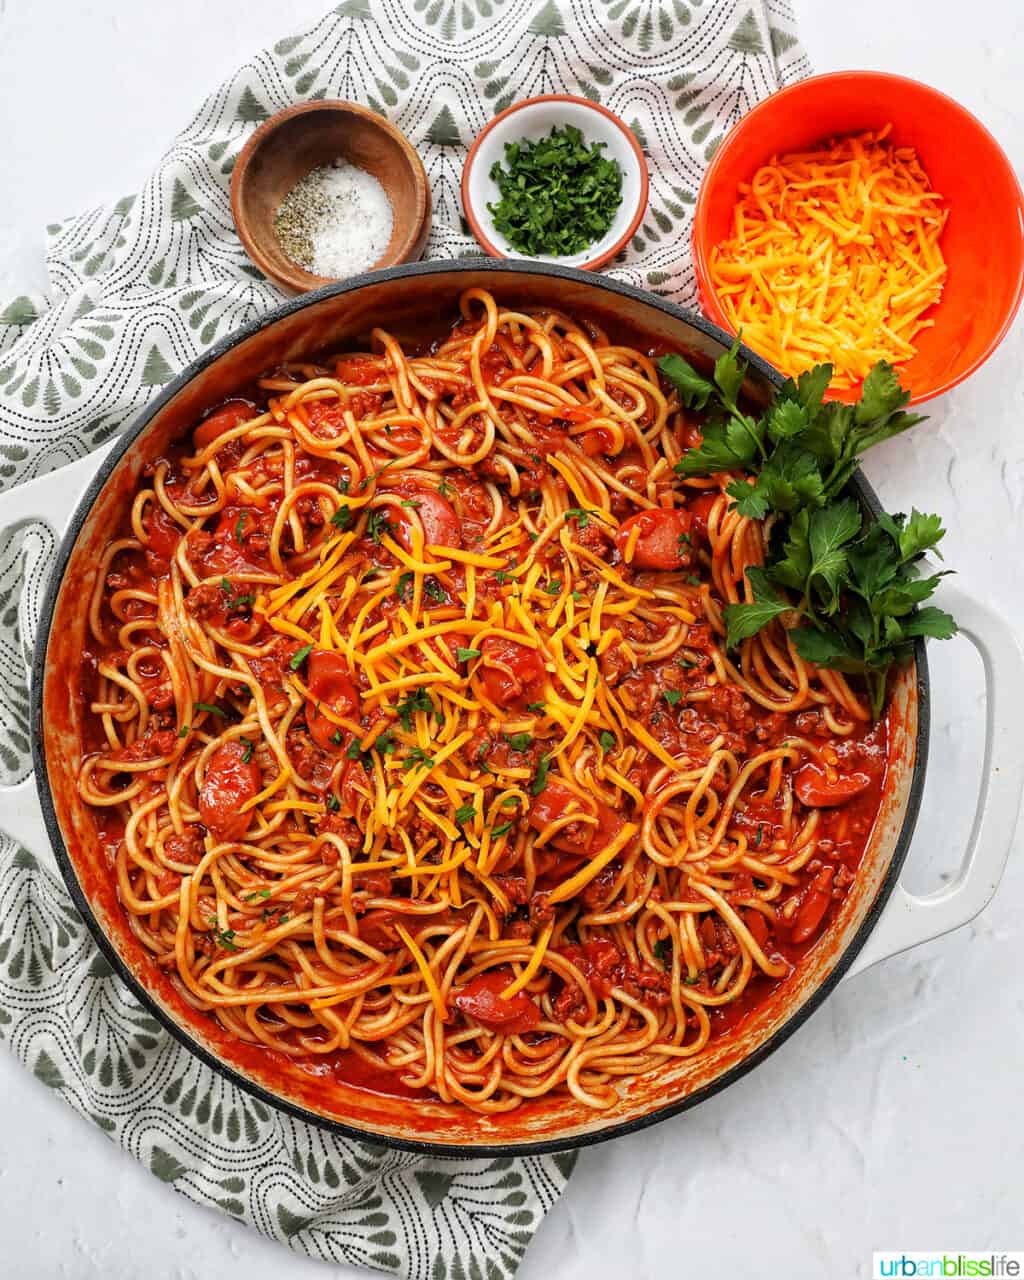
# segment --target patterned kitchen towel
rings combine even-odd
[[[255,56],[208,98],[166,152],[143,191],[47,228],[51,297],[19,297],[0,312],[0,479],[4,488],[80,457],[123,428],[155,391],[210,343],[278,303],[282,296],[246,259],[232,229],[227,188],[233,161],[257,123],[297,100],[331,97],[360,100],[394,121],[421,151],[432,186],[435,218],[427,257],[467,256],[478,252],[461,217],[457,190],[466,147],[491,116],[520,97],[560,90],[604,103],[628,122],[647,152],[652,191],[646,220],[610,274],[688,304],[696,296],[688,246],[691,211],[705,164],[730,124],[759,99],[810,71],[784,0],[347,0],[311,29]],[[222,1210],[301,1252],[428,1280],[510,1276],[572,1171],[573,1155],[513,1160],[426,1159],[328,1135],[264,1106],[221,1079],[177,1043],[138,1005],[100,956],[65,892],[28,852],[0,835],[0,1035],[41,1080],[162,1179],[193,1200]],[[24,670],[54,539],[49,528],[35,526],[0,539],[0,783],[24,777],[30,767]]]

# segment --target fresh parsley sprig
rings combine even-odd
[[[810,663],[866,677],[876,718],[883,706],[888,668],[909,659],[917,637],[948,638],[958,629],[949,614],[934,606],[922,607],[943,575],[919,576],[918,562],[927,551],[935,551],[944,533],[939,516],[916,512],[867,521],[855,500],[842,496],[865,451],[923,420],[904,411],[909,398],[891,365],[880,360],[865,378],[858,404],[823,401],[833,373],[830,365],[820,365],[785,383],[760,417],[751,416],[738,403],[747,368],[737,357],[738,342],[717,360],[709,379],[678,355],[663,356],[658,365],[687,407],[710,410],[701,445],[683,455],[674,470],[683,477],[742,471],[726,488],[740,514],[752,519],[773,518],[765,566],[746,569],[753,600],[723,608],[730,648],[782,617],[799,655]]]

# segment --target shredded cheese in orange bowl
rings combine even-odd
[[[711,274],[715,291],[733,330],[784,373],[794,376],[817,363],[829,361],[834,369],[832,390],[855,388],[880,358],[897,365],[915,354],[914,338],[935,322],[928,313],[941,296],[947,270],[939,241],[949,213],[911,148],[892,145],[889,124],[884,129],[830,141],[809,150],[775,157],[739,188],[731,234],[711,249]]]
[[[935,89],[903,77],[877,72],[847,71],[804,79],[762,101],[742,116],[712,153],[696,202],[692,240],[699,299],[705,315],[788,376],[827,361],[834,370],[829,396],[846,402],[857,400],[863,377],[880,358],[891,362],[916,404],[950,389],[979,367],[1005,336],[1024,294],[1024,196],[1012,167],[993,136],[966,109]]]

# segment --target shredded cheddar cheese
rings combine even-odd
[[[836,140],[808,151],[775,157],[739,189],[731,236],[712,249],[711,272],[716,293],[730,323],[745,342],[790,376],[826,360],[834,366],[832,389],[848,389],[858,384],[878,359],[901,364],[915,354],[914,338],[935,322],[926,314],[940,297],[947,272],[939,242],[948,214],[912,148],[892,145],[890,127]]]

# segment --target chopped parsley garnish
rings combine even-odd
[[[692,539],[689,533],[684,532],[678,535],[678,544],[680,552],[692,546]]]
[[[396,457],[389,460],[376,470],[364,478],[361,482],[359,488],[360,492],[363,491],[390,467],[400,460]]]
[[[231,929],[227,929],[221,930],[214,927],[214,932],[217,943],[224,949],[232,952],[236,952],[240,949],[234,945],[235,930]]]
[[[496,839],[510,831],[513,824],[511,821],[507,821],[495,827],[491,831],[492,838]]]
[[[429,713],[433,711],[433,705],[428,694],[425,689],[421,688],[415,690],[394,708],[401,721],[403,729],[407,732],[412,732],[412,716],[418,712],[425,712]]]
[[[507,741],[512,750],[519,752],[525,752],[533,742],[532,736],[527,732],[521,732],[510,735],[505,735]]]
[[[480,747],[477,756],[477,764],[483,771],[489,774],[493,774],[493,771],[486,762],[486,757],[491,749],[492,745],[491,741],[485,741]]]
[[[602,751],[606,753],[612,749],[616,743],[615,735],[611,732],[607,730],[602,730],[599,736],[599,741]]]
[[[419,511],[423,503],[416,500],[409,499],[401,502],[401,507]]]
[[[244,901],[253,902],[263,899],[268,899],[271,895],[271,890],[265,888],[253,892],[241,895]]]
[[[447,599],[444,589],[435,577],[429,576],[424,579],[424,590],[428,596],[436,602],[441,603],[445,603]]]
[[[667,938],[656,940],[652,948],[652,952],[654,956],[660,963],[665,964],[670,963],[672,952],[672,946],[671,939]]]
[[[340,746],[343,740],[342,732],[340,727],[337,727],[332,734],[329,739],[332,744]]]
[[[785,383],[758,418],[747,414],[738,405],[747,367],[737,358],[738,342],[717,360],[710,380],[677,355],[663,357],[657,364],[687,407],[702,409],[712,401],[713,413],[703,429],[702,444],[684,454],[674,469],[683,478],[739,470],[754,478],[736,478],[726,489],[741,517],[758,520],[775,517],[766,562],[745,571],[752,600],[724,607],[728,647],[734,647],[784,614],[797,621],[787,625],[788,637],[805,662],[866,677],[876,718],[882,710],[889,667],[910,659],[916,638],[949,638],[957,632],[951,615],[934,606],[920,607],[933,593],[942,575],[919,576],[918,562],[925,553],[936,549],[944,534],[939,516],[918,513],[867,519],[857,501],[842,494],[868,449],[915,426],[922,418],[904,411],[909,398],[891,364],[879,360],[865,378],[857,404],[825,400],[833,367],[821,364]]]
[[[435,762],[422,748],[416,746],[411,748],[408,755],[402,762],[402,769],[407,772],[420,765],[426,769],[432,768]]]
[[[360,743],[357,739],[353,739],[348,746],[345,753],[347,759],[352,760],[358,760],[363,753]]]
[[[394,531],[394,525],[387,520],[385,512],[381,508],[370,511],[367,520],[367,533],[374,543],[380,545],[385,535],[391,535]]]
[[[337,796],[332,793],[326,797],[326,807],[328,811],[337,812],[340,808],[340,802]]]
[[[222,718],[226,718],[228,714],[225,710],[217,706],[203,702],[195,702],[194,709],[216,715]]]
[[[700,587],[701,583],[701,578],[695,574],[688,574],[686,577],[686,581],[691,585]]]
[[[345,494],[349,494],[350,484],[350,479],[347,477],[339,476],[336,485],[338,492]]]
[[[546,592],[551,595],[556,595],[560,593],[562,589],[562,581],[559,579],[553,579],[545,587]]]
[[[548,753],[545,753],[540,757],[534,779],[530,788],[532,796],[538,796],[546,787],[550,765]]]
[[[527,709],[534,712],[544,713],[546,709],[544,702],[533,702],[528,704],[527,705]]]
[[[242,764],[248,764],[252,757],[255,743],[243,737],[238,740],[244,746],[244,751],[242,757]]]
[[[509,563],[507,568],[495,570],[495,579],[498,584],[502,585],[511,578],[513,570],[517,569],[517,561],[514,559]]]
[[[181,727],[178,733],[178,738],[183,739],[187,737],[190,730],[190,725],[186,724]]]
[[[459,663],[470,661],[481,656],[482,651],[474,648],[465,648],[461,647],[457,647],[456,656]]]
[[[565,514],[566,518],[575,517],[580,529],[584,529],[588,527],[591,513],[586,509],[575,507],[567,510]]]
[[[763,827],[759,824],[756,831],[755,842],[754,840],[755,847],[760,848],[763,840]]]
[[[307,644],[299,649],[292,657],[289,664],[290,668],[293,672],[297,672],[312,650],[313,644]]]
[[[438,487],[438,493],[443,497],[447,498],[455,493],[454,486],[445,478],[442,479]]]
[[[495,229],[508,239],[513,248],[532,257],[541,254],[560,256],[578,253],[601,238],[611,227],[622,198],[622,172],[617,161],[602,154],[606,143],[587,144],[580,130],[568,124],[562,129],[552,127],[549,135],[533,141],[525,139],[504,144],[504,163],[495,160],[489,175],[498,188],[500,200],[487,206],[494,219]]]
[[[351,524],[353,519],[351,508],[348,504],[341,504],[330,518],[331,525],[342,531],[346,530]]]
[[[403,603],[411,599],[411,591],[414,575],[412,571],[405,571],[399,576],[395,590],[399,598]]]
[[[677,705],[683,697],[683,691],[674,689],[663,690],[663,695],[666,701],[672,706]]]
[[[577,603],[581,602],[583,598],[580,592],[574,589],[570,594],[573,601]]]
[[[468,803],[459,807],[455,812],[454,817],[456,822],[461,825],[471,821],[476,816],[476,810],[474,805]]]
[[[234,535],[236,543],[241,546],[243,540],[243,532],[246,521],[248,517],[248,511],[242,510],[239,515],[235,526]]]
[[[381,733],[375,741],[372,749],[376,750],[382,755],[386,755],[393,754],[396,746],[391,731],[388,730]]]
[[[506,808],[510,808],[517,807],[520,803],[520,798],[514,795],[512,796],[507,796],[501,803],[501,807]]]

